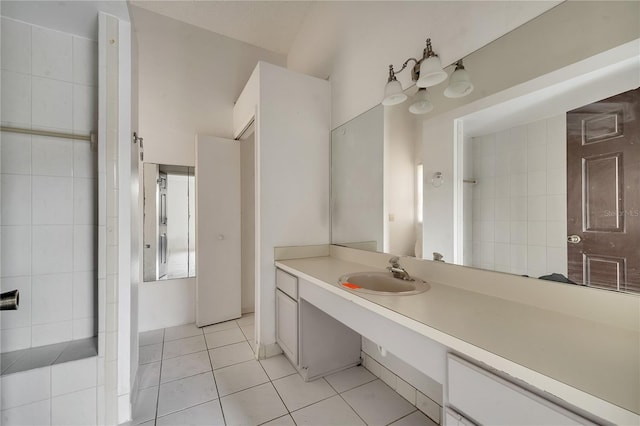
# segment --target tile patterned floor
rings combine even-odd
[[[253,315],[249,314],[237,320],[198,329],[194,324],[140,333],[139,394],[130,425],[152,426],[201,425],[386,425],[403,426],[414,425],[435,426],[432,421],[362,366],[356,367],[310,382],[304,382],[296,370],[283,355],[256,361],[253,355]]]

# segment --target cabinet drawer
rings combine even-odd
[[[296,277],[280,269],[276,269],[276,287],[292,298],[296,300],[298,299],[298,282]]]
[[[454,355],[448,354],[448,403],[456,409],[468,416],[477,424],[531,425],[593,425],[593,423],[554,403],[536,394]]]

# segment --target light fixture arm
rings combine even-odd
[[[391,81],[395,79],[395,75],[403,71],[408,66],[409,62],[413,61],[415,63],[412,69],[412,80],[416,82],[419,78],[420,64],[426,59],[430,57],[437,57],[438,55],[434,53],[432,47],[430,37],[426,41],[426,46],[423,51],[423,57],[419,60],[412,57],[406,60],[398,71],[393,70],[393,65],[389,65],[389,77],[388,81]]]
[[[388,81],[391,81],[396,79],[395,75],[400,73],[401,72],[406,68],[407,68],[408,64],[411,60],[415,62],[415,64],[414,68],[419,66],[421,60],[419,61],[415,58],[409,58],[402,64],[401,68],[397,71],[395,71],[393,66],[391,63],[389,66],[389,76]],[[412,77],[415,81],[416,79],[412,73]]]

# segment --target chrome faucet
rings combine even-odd
[[[393,274],[394,278],[401,279],[407,281],[413,281],[414,279],[410,277],[407,271],[399,265],[399,257],[392,257],[388,262],[392,265],[386,268],[386,269]]]

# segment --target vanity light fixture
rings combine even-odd
[[[433,109],[433,105],[429,100],[426,88],[434,86],[447,79],[447,74],[443,69],[439,56],[432,51],[431,39],[427,39],[422,59],[410,58],[406,60],[398,71],[394,70],[393,65],[389,65],[389,74],[384,93],[382,104],[386,106],[396,105],[405,101],[408,97],[403,91],[401,84],[395,76],[404,70],[412,60],[415,64],[412,68],[412,79],[419,89],[409,109],[412,114],[425,114]],[[444,93],[447,98],[458,98],[468,95],[473,89],[473,85],[470,80],[469,73],[465,70],[461,60],[458,60],[454,71],[451,75],[449,85]]]

